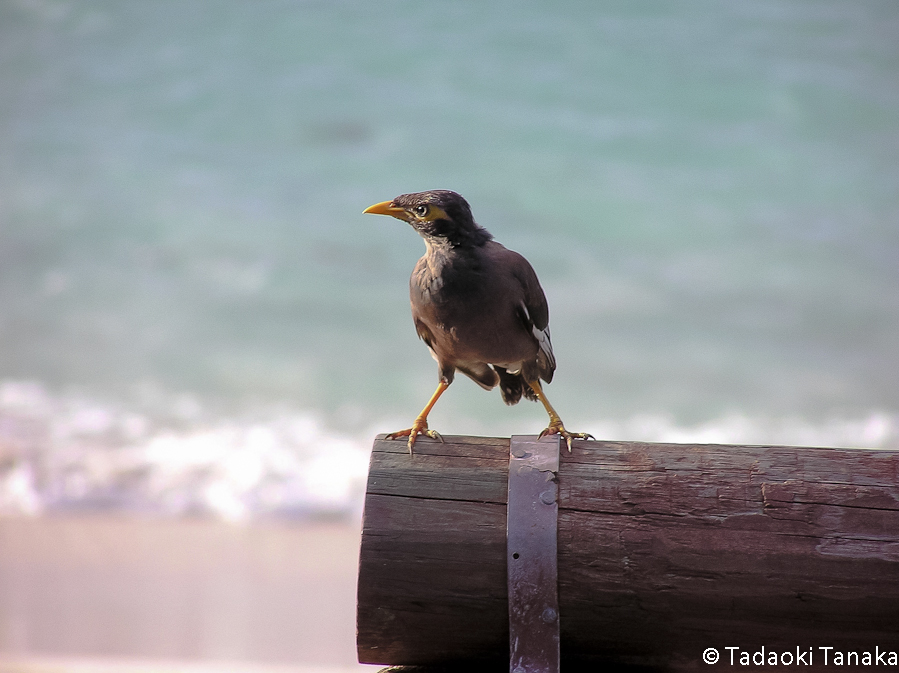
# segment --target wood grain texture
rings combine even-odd
[[[653,444],[632,442],[575,442],[573,453],[563,451],[559,475],[559,590],[563,661],[587,660],[664,666],[673,661],[697,662],[705,647],[874,647],[899,649],[899,451],[751,446]],[[421,441],[410,458],[403,442],[376,440],[372,456],[360,558],[357,642],[361,661],[390,664],[429,664],[472,659],[505,658],[508,649],[504,529],[509,439],[447,437],[445,443]]]
[[[445,437],[444,443],[419,439],[412,457],[403,441],[386,441],[379,437],[374,444],[367,488],[360,559],[357,610],[357,643],[360,662],[390,664],[433,664],[473,658],[503,658],[508,653],[505,528],[509,440]]]

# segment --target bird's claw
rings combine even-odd
[[[572,439],[596,440],[590,433],[573,433],[566,430],[561,420],[557,421],[552,421],[549,426],[540,433],[538,439],[548,435],[557,434],[564,438],[566,441],[569,453],[572,451]]]
[[[444,442],[442,436],[435,431],[428,428],[427,421],[416,419],[411,428],[391,433],[386,435],[385,439],[392,440],[408,436],[408,445],[410,456],[413,452],[413,447],[418,435],[424,435],[430,438]]]

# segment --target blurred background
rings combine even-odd
[[[603,2],[283,1],[7,0],[0,7],[0,534],[6,542],[0,554],[0,652],[132,656],[352,665],[352,566],[369,449],[374,433],[408,427],[436,385],[436,367],[411,326],[407,289],[409,272],[424,249],[419,237],[400,221],[361,215],[366,206],[412,190],[453,189],[467,197],[480,224],[533,263],[548,297],[558,372],[547,393],[569,427],[601,438],[899,448],[899,6],[892,0],[707,0]],[[283,596],[303,550],[320,555],[346,604],[334,618],[334,644],[297,628],[293,650],[253,636],[246,595]],[[541,407],[525,402],[512,409],[462,376],[434,409],[430,426],[446,434],[510,435],[538,432],[547,423]],[[206,603],[148,588],[147,572],[172,593],[188,567],[209,583]],[[91,600],[105,591],[108,609],[95,608],[97,638],[68,637]],[[200,572],[202,560],[234,559],[232,575]],[[151,624],[189,618],[196,628],[160,635]],[[60,586],[83,585],[83,595],[46,590],[51,575]],[[122,587],[146,582],[129,598],[107,580],[118,571]],[[115,635],[102,620],[132,620]],[[74,616],[48,621],[64,605]]]

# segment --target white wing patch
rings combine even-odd
[[[532,332],[538,343],[539,351],[543,354],[550,369],[554,370],[556,365],[551,343],[549,327],[547,326],[544,330],[539,329],[534,325],[526,306],[522,302],[521,309],[531,325]]]
[[[537,339],[539,349],[545,356],[550,369],[555,369],[555,361],[550,338],[550,334],[548,325],[544,330],[538,330],[535,326],[531,328],[533,333]]]

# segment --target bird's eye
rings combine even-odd
[[[419,216],[419,217],[423,217],[427,215],[429,208],[427,204],[422,204],[415,207],[414,210],[415,214]]]

